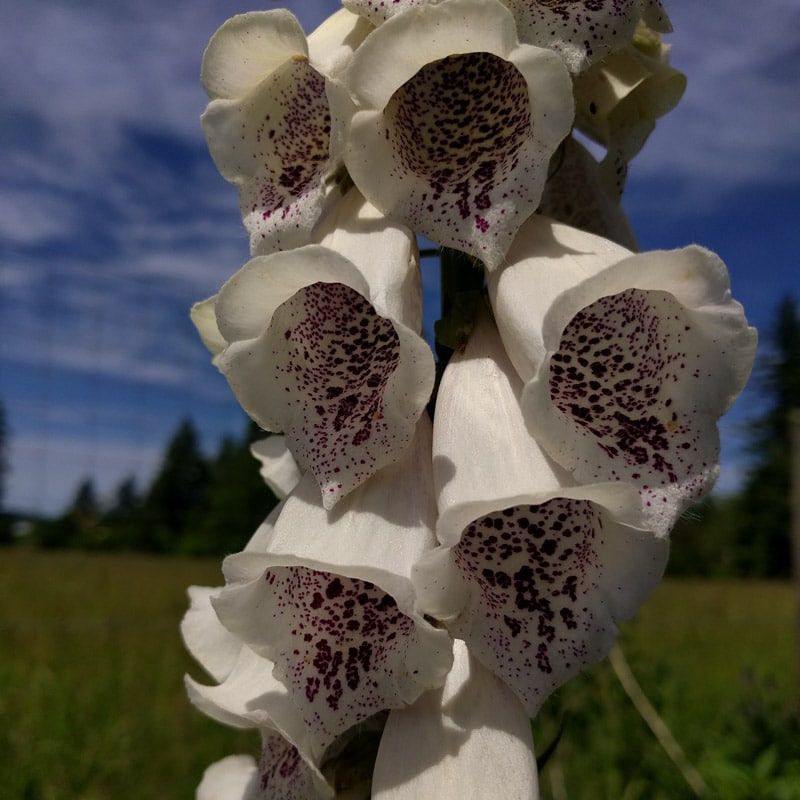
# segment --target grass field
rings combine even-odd
[[[182,680],[185,672],[205,678],[183,649],[177,626],[187,604],[185,589],[189,584],[218,585],[219,563],[201,560],[0,550],[0,797],[9,800],[135,800],[191,798],[204,767],[231,752],[255,752],[257,743],[251,733],[227,729],[202,717],[186,702]],[[665,582],[622,632],[623,648],[638,680],[687,753],[721,800],[800,797],[800,760],[796,779],[783,749],[771,756],[776,737],[797,733],[781,722],[794,700],[792,597],[788,584]],[[632,707],[606,663],[570,683],[551,700],[534,726],[539,750],[563,727],[562,739],[542,774],[543,796],[555,800],[624,800],[692,797],[681,778]],[[764,763],[738,764],[745,743]],[[759,768],[764,777],[748,775]]]

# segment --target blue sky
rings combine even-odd
[[[198,79],[200,58],[210,35],[231,14],[270,6],[219,0],[121,1],[31,0],[24,4],[0,2],[0,326],[0,398],[5,404],[11,437],[6,506],[47,513],[63,509],[81,478],[92,477],[103,494],[131,473],[145,486],[177,421],[190,414],[211,450],[224,433],[241,433],[245,420],[187,320],[190,303],[209,295],[248,258],[247,239],[240,224],[235,190],[220,178],[208,156],[198,120],[206,101]],[[734,3],[729,0],[663,0],[674,22],[672,63],[689,75],[688,91],[678,108],[662,121],[643,152],[632,163],[625,203],[643,248],[678,247],[695,241],[717,251],[729,265],[735,297],[744,303],[751,322],[763,329],[782,294],[799,296],[800,206],[800,7],[795,0]],[[742,470],[736,436],[743,419],[758,410],[759,394],[750,388],[723,424],[723,489],[734,487]],[[334,0],[288,2],[308,31],[339,6]]]

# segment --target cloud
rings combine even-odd
[[[687,91],[676,109],[660,121],[650,141],[631,166],[632,179],[645,184],[663,177],[683,182],[685,202],[708,203],[734,189],[746,186],[800,181],[800,88],[794,68],[800,58],[800,5],[792,0],[770,0],[759,3],[737,3],[733,9],[729,0],[672,0],[667,6],[675,31],[664,38],[672,44],[671,63],[688,75]]]
[[[214,435],[239,426],[241,419],[222,379],[216,374],[186,317],[190,304],[211,294],[248,258],[247,239],[238,214],[236,190],[221,179],[208,155],[198,120],[207,100],[198,79],[202,52],[214,30],[232,14],[272,6],[247,0],[100,1],[40,0],[34,3],[5,4],[0,27],[0,140],[5,157],[0,162],[0,320],[0,400],[6,403],[14,430],[9,500],[41,497],[47,511],[64,502],[85,466],[110,482],[132,458],[145,476],[173,421],[190,412]],[[670,0],[669,9],[675,25],[673,63],[689,74],[689,89],[679,108],[664,120],[632,167],[631,192],[640,200],[668,174],[681,209],[714,204],[721,195],[750,184],[796,180],[800,154],[800,102],[790,66],[798,62],[800,9],[794,0],[771,0],[729,8],[729,0]],[[339,4],[328,0],[295,0],[286,4],[309,31]],[[140,431],[140,442],[119,443],[116,426]],[[430,263],[424,274],[428,298],[438,275]],[[42,495],[41,458],[46,460],[47,488]]]

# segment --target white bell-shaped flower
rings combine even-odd
[[[665,536],[684,508],[710,490],[718,473],[719,445],[717,422],[743,388],[752,366],[757,336],[747,324],[741,305],[732,299],[727,270],[718,257],[701,247],[633,254],[599,237],[535,216],[521,231],[503,268],[488,276],[489,291],[500,333],[513,364],[526,384],[521,401],[528,429],[549,455],[582,483],[621,480],[638,488],[650,528]]]

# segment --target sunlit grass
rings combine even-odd
[[[177,627],[187,605],[185,587],[192,583],[216,585],[220,582],[218,565],[207,561],[0,550],[0,796],[14,800],[93,800],[103,798],[191,798],[204,768],[211,762],[232,753],[254,751],[257,745],[253,735],[226,729],[198,714],[185,699],[183,676],[187,670],[200,679],[204,673],[184,651]]]
[[[177,626],[187,606],[186,586],[220,584],[219,562],[173,558],[0,550],[0,796],[14,800],[118,800],[130,798],[191,798],[205,766],[233,752],[256,752],[257,740],[251,733],[231,730],[205,719],[186,701],[182,678],[186,671],[205,681],[202,671],[184,651]],[[623,625],[623,648],[645,692],[668,723],[691,760],[702,763],[740,703],[754,696],[755,686],[773,682],[773,694],[789,705],[793,690],[790,587],[784,583],[673,582],[662,584],[634,621]],[[603,663],[569,684],[551,700],[535,726],[538,748],[543,748],[563,722],[564,736],[542,777],[543,797],[553,797],[551,770],[558,769],[570,800],[621,800],[690,797],[682,781],[626,698],[608,665]]]
[[[742,715],[749,708],[780,726],[779,713],[790,713],[798,688],[793,684],[792,591],[787,583],[772,582],[675,580],[662,583],[633,620],[623,623],[620,644],[642,688],[686,754],[705,777],[714,799],[730,800],[729,788],[716,785],[706,766],[715,760],[728,739],[750,724]],[[608,662],[601,663],[567,684],[550,700],[534,725],[538,745],[546,745],[563,725],[561,742],[542,776],[543,798],[578,800],[676,800],[695,796],[623,691]],[[748,797],[777,798],[769,792]],[[761,744],[766,750],[772,743],[767,735]]]

